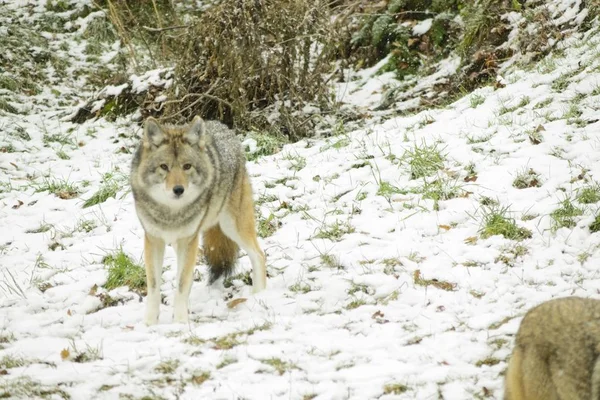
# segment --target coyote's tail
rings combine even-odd
[[[221,276],[226,277],[230,276],[234,269],[238,254],[239,248],[237,244],[224,234],[219,225],[217,224],[203,233],[203,250],[209,269],[210,276],[209,279],[209,284],[211,284]]]

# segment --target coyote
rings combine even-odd
[[[253,292],[259,292],[266,287],[265,256],[259,245],[256,234],[251,184],[245,165],[245,159],[240,142],[232,131],[218,121],[205,121],[197,115],[189,125],[177,126],[160,125],[154,118],[149,118],[144,122],[143,136],[133,158],[130,179],[137,215],[145,231],[144,258],[147,282],[147,292],[145,320],[147,325],[157,324],[159,315],[161,276],[165,246],[170,243],[175,249],[177,258],[177,287],[174,299],[173,321],[184,323],[188,322],[188,301],[198,249],[199,234],[202,234],[203,251],[210,271],[209,284],[233,271],[240,246],[248,255],[252,265]]]
[[[566,297],[547,301],[527,312],[517,333],[515,345],[506,374],[504,400],[600,400],[600,361],[599,357],[600,331],[600,300],[589,299],[578,297]]]

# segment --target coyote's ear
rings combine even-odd
[[[148,143],[155,146],[159,146],[165,139],[165,134],[162,128],[159,124],[157,120],[151,117],[149,117],[144,124],[144,140]]]
[[[185,140],[191,145],[196,145],[202,149],[204,149],[206,145],[206,129],[204,120],[199,116],[195,116],[188,130],[184,136]]]

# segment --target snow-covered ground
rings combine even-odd
[[[505,88],[482,88],[446,107],[397,118],[322,140],[304,140],[248,164],[263,227],[277,229],[260,241],[268,256],[268,289],[255,296],[241,279],[226,289],[221,281],[208,287],[202,262],[190,296],[191,323],[186,326],[171,323],[175,258],[171,248],[166,255],[160,324],[149,328],[143,324],[144,299],[124,286],[107,292],[105,256],[121,249],[141,264],[143,235],[126,182],[131,153],[141,129],[124,118],[112,123],[102,119],[77,125],[63,120],[71,105],[56,103],[66,92],[78,102],[77,80],[62,93],[45,90],[20,114],[0,112],[0,307],[0,397],[98,399],[501,399],[505,364],[521,317],[528,308],[550,298],[571,295],[597,297],[600,290],[599,261],[600,235],[589,230],[598,212],[600,165],[598,102],[600,98],[600,36],[594,30],[568,38],[559,46],[564,49],[523,70],[514,67],[502,73]],[[496,209],[530,232],[514,240],[482,231],[485,220]],[[82,204],[101,188],[104,182],[116,182],[120,188],[116,197],[85,209]],[[240,257],[239,272],[251,270],[248,258]],[[420,177],[420,167],[432,166],[426,177]],[[349,100],[361,90],[344,91]],[[105,307],[107,295],[117,304]]]

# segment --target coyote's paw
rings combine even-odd
[[[146,325],[149,326],[154,325],[158,323],[159,314],[155,312],[151,311],[147,311],[144,320]]]
[[[189,322],[189,318],[187,313],[185,314],[179,314],[175,313],[173,318],[173,322],[175,323],[179,323],[188,324]]]
[[[266,289],[266,283],[264,280],[260,279],[253,281],[252,293],[256,294]]]
[[[189,321],[188,311],[187,307],[179,306],[176,305],[174,308],[173,318],[173,322],[176,323],[182,323],[187,324]]]

